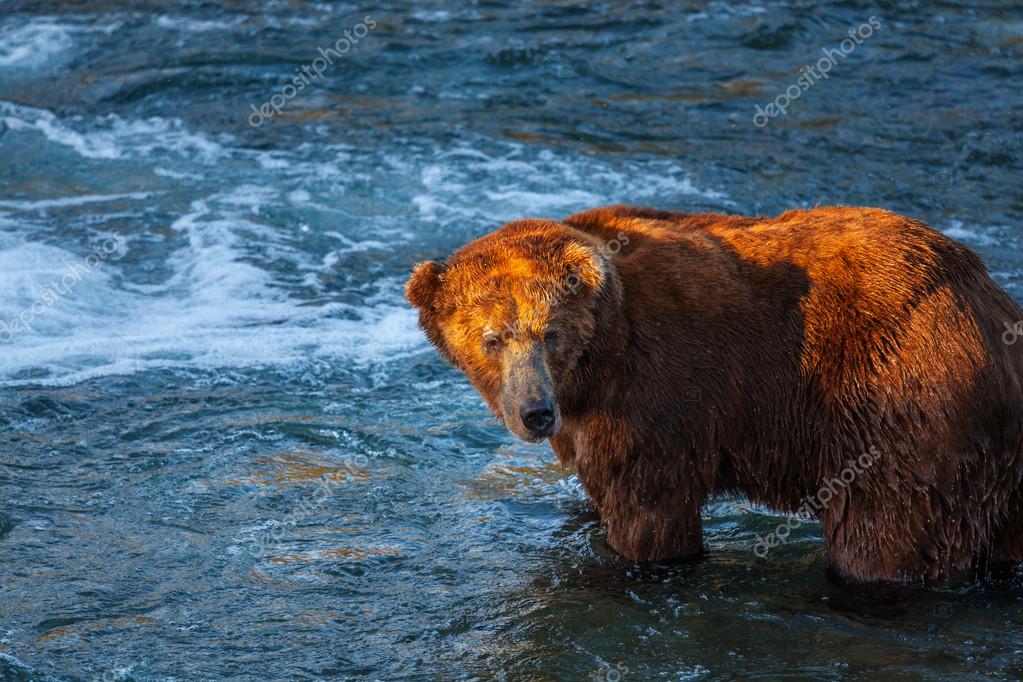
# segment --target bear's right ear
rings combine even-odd
[[[433,261],[425,261],[417,264],[414,268],[405,289],[407,299],[418,309],[429,309],[442,282],[443,275],[445,270],[443,266]]]

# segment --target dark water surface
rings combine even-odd
[[[418,259],[438,256],[512,218],[562,215],[618,200],[673,209],[775,214],[792,207],[840,203],[879,205],[923,219],[981,252],[998,283],[1022,300],[1023,6],[1012,2],[658,3],[384,3],[0,1],[0,487],[0,680],[436,680],[1019,679],[1023,674],[1023,588],[950,584],[929,590],[851,589],[827,579],[818,528],[806,526],[761,560],[752,548],[783,519],[737,500],[719,500],[704,512],[709,556],[695,564],[639,571],[613,556],[575,477],[557,466],[548,447],[523,445],[495,423],[464,379],[427,347],[400,292],[409,268]],[[766,126],[752,116],[873,15],[882,25]],[[248,117],[349,30],[355,43],[258,128]]]

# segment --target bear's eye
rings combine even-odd
[[[485,352],[490,353],[499,349],[501,345],[501,340],[499,336],[495,334],[486,334],[483,339],[483,347]]]

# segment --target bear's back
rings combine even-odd
[[[978,359],[996,357],[1015,368],[1013,378],[1023,373],[1023,352],[999,342],[1003,326],[1021,319],[1020,308],[992,282],[978,256],[965,246],[919,222],[876,208],[834,207],[789,211],[775,218],[673,213],[623,205],[589,210],[566,218],[564,223],[606,241],[626,237],[629,243],[614,263],[641,291],[641,298],[681,299],[677,314],[745,317],[764,310],[781,325],[780,334],[799,337],[801,372],[826,393],[837,396],[865,390],[896,394],[936,373],[949,385],[968,381],[983,370]]]

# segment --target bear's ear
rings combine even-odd
[[[606,275],[606,268],[601,258],[595,251],[577,242],[572,242],[565,247],[562,256],[572,273],[577,276],[584,286],[595,292],[603,285]]]
[[[431,307],[435,295],[441,284],[444,271],[444,267],[433,261],[425,261],[417,264],[414,268],[405,289],[407,299],[418,309],[427,309]]]

